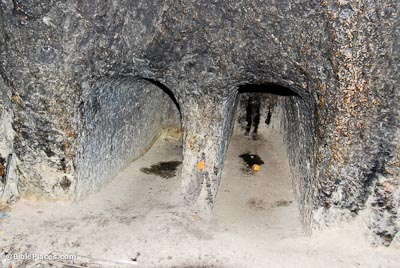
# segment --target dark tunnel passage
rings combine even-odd
[[[213,206],[219,184],[222,169],[218,170],[218,166],[222,167],[225,154],[220,146],[238,137],[243,137],[249,150],[240,149],[238,156],[247,161],[247,173],[256,172],[255,167],[264,171],[264,167],[269,165],[268,155],[261,155],[256,151],[265,147],[273,133],[283,141],[279,148],[289,160],[293,179],[291,189],[296,193],[304,224],[308,226],[313,199],[312,184],[312,125],[309,121],[312,117],[303,98],[293,90],[279,85],[271,84],[248,84],[239,87],[236,101],[232,100],[225,108],[232,119],[227,119],[227,125],[232,124],[232,139],[228,127],[204,125],[204,137],[208,137],[206,143],[197,140],[203,132],[187,127],[192,125],[189,117],[183,120],[181,111],[173,92],[158,81],[129,76],[109,78],[101,80],[90,89],[83,107],[82,129],[78,153],[78,196],[97,191],[101,186],[109,181],[132,162],[145,154],[165,131],[172,130],[180,136],[183,130],[194,133],[184,135],[183,152],[182,193],[198,203],[205,202]],[[154,169],[165,178],[175,176],[176,167],[166,173],[162,170],[167,163],[154,163]],[[209,128],[213,130],[224,131],[219,140],[211,140],[207,132]],[[202,180],[214,181],[212,192],[208,192],[208,183],[204,184]],[[194,182],[194,188],[185,188],[187,182]],[[152,168],[146,168],[141,171],[151,175]],[[186,128],[182,130],[181,121],[186,120]],[[209,150],[209,157],[202,154],[202,150]],[[213,173],[203,170],[201,164],[210,169]],[[197,142],[198,150],[194,149],[193,142]],[[191,189],[198,191],[198,195],[192,194]],[[199,152],[200,158],[193,154]],[[238,146],[233,142],[230,147]],[[177,161],[174,165],[181,165]]]
[[[289,97],[293,96],[298,97],[298,94],[286,87],[275,84],[247,84],[239,87],[239,109],[238,113],[239,117],[239,121],[245,129],[245,135],[247,136],[251,134],[255,138],[259,129],[259,127],[264,128],[268,127],[271,123],[272,115],[275,110],[280,109],[276,106],[283,103],[284,97]]]
[[[314,191],[315,185],[313,173],[314,153],[314,131],[313,114],[311,109],[312,103],[298,94],[297,90],[275,84],[247,84],[239,87],[238,101],[233,132],[227,155],[227,159],[234,157],[241,167],[237,172],[244,177],[253,176],[260,177],[259,187],[265,187],[263,194],[256,198],[261,202],[273,202],[267,196],[287,196],[287,200],[275,200],[274,202],[282,202],[286,204],[293,201],[291,197],[298,202],[295,213],[300,213],[300,217],[304,227],[309,228],[311,217],[311,208],[315,199]],[[250,206],[257,206],[250,197],[252,192],[248,190]],[[221,181],[222,185],[226,184],[224,177],[228,180],[233,176],[224,175]],[[231,164],[228,159],[224,171],[231,169]],[[268,183],[280,185],[271,191]],[[259,191],[256,187],[253,191]],[[231,152],[235,152],[233,157]],[[287,161],[287,166],[283,165]],[[244,193],[236,193],[240,195]]]
[[[120,77],[106,78],[97,82],[90,90],[82,107],[85,111],[82,115],[82,133],[80,137],[77,172],[78,176],[78,196],[84,196],[86,192],[92,192],[96,190],[115,176],[130,163],[146,153],[162,134],[169,131],[181,135],[181,118],[179,106],[172,92],[162,84],[154,80],[128,76]]]

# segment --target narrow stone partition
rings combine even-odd
[[[198,208],[207,210],[213,207],[218,188],[220,181],[224,158],[233,128],[237,92],[233,92],[226,96],[214,95],[190,96],[182,108],[184,139],[182,181],[184,204],[191,205],[195,204]]]

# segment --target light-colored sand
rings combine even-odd
[[[251,268],[282,267],[322,267],[326,268],[351,267],[400,267],[400,251],[384,247],[373,248],[366,242],[361,228],[355,228],[353,224],[315,233],[310,237],[305,235],[300,224],[297,204],[292,194],[291,181],[286,154],[279,134],[271,133],[256,141],[240,135],[233,136],[228,152],[221,185],[213,214],[208,216],[176,206],[176,202],[179,198],[180,176],[166,179],[153,175],[146,175],[138,170],[142,167],[147,167],[160,161],[181,160],[181,149],[177,141],[160,139],[146,155],[132,164],[98,193],[77,204],[59,204],[21,200],[8,211],[9,218],[0,219],[0,251],[46,254],[57,251],[80,255],[74,267],[123,267],[109,264],[105,260],[132,262],[137,256],[137,264],[131,267],[247,267]],[[260,155],[265,163],[256,175],[247,175],[242,171],[243,161],[237,156],[248,151]],[[12,261],[14,267],[51,267],[49,262],[27,262],[15,266],[16,261]],[[101,266],[84,264],[92,260],[87,257],[97,259]],[[53,267],[65,267],[56,262]]]

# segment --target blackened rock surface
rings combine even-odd
[[[168,179],[176,176],[177,167],[183,163],[180,161],[169,161],[167,162],[160,162],[156,164],[152,165],[148,168],[141,168],[140,171],[147,174],[154,174],[166,179]]]

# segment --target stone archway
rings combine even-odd
[[[76,189],[79,196],[83,196],[87,193],[98,189],[131,162],[141,156],[153,145],[164,129],[169,128],[180,129],[180,114],[179,107],[171,91],[161,84],[151,80],[138,77],[122,76],[102,79],[93,86],[87,96],[86,102],[82,104],[82,128],[78,148],[77,182]]]
[[[299,201],[302,221],[309,228],[311,219],[311,209],[315,200],[316,183],[314,174],[315,152],[315,129],[314,104],[312,99],[303,91],[273,84],[253,84],[249,83],[238,87],[225,96],[203,96],[196,98],[191,98],[191,103],[183,108],[184,141],[183,190],[184,198],[187,204],[196,203],[200,209],[209,209],[213,207],[220,183],[225,154],[233,131],[237,107],[247,110],[247,103],[243,104],[243,96],[257,96],[262,95],[269,96],[262,100],[269,105],[272,110],[264,107],[259,122],[269,120],[268,127],[278,128],[282,131],[286,144],[293,176],[293,188]]]

